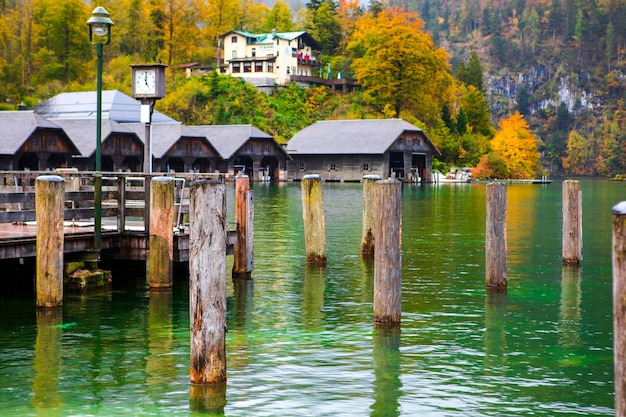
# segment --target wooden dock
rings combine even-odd
[[[0,171],[0,211],[0,243],[0,260],[16,259],[35,257],[36,249],[35,201],[34,182],[38,176],[54,174],[63,177],[66,185],[64,223],[64,254],[70,258],[88,255],[94,248],[94,172],[60,172]],[[118,173],[103,173],[102,204],[102,234],[101,259],[146,260],[148,256],[149,233],[145,231],[144,220],[146,213],[144,182],[154,177],[168,174]],[[176,179],[175,226],[172,231],[174,235],[174,262],[184,262],[189,260],[189,231],[184,221],[188,213],[188,186],[193,180],[206,179],[225,179],[217,174],[176,174],[170,175]],[[228,231],[229,251],[236,237],[235,231]]]

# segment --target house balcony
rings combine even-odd
[[[321,66],[321,62],[317,61],[315,57],[305,58],[307,57],[298,57],[297,62],[299,67],[300,66],[307,66],[313,68],[318,68]]]
[[[334,91],[351,92],[359,88],[361,86],[354,80],[342,78],[338,78],[326,79],[319,77],[296,75],[291,75],[290,79],[292,82],[309,85],[322,85],[326,86],[330,88]]]

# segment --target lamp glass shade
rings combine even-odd
[[[90,26],[94,35],[99,36],[106,36],[108,32],[109,28],[109,25],[101,23],[95,23]]]

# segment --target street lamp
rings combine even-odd
[[[109,18],[109,14],[104,7],[99,6],[94,9],[87,23],[89,27],[89,39],[91,44],[96,45],[97,59],[97,97],[96,130],[95,173],[94,184],[94,202],[95,206],[94,211],[94,249],[97,253],[99,259],[101,247],[101,240],[102,218],[101,212],[102,206],[102,184],[101,161],[102,121],[102,61],[103,45],[110,44],[111,32],[110,28],[114,25],[113,21]]]

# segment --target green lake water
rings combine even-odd
[[[190,402],[188,286],[184,279],[177,277],[173,291],[149,292],[139,271],[116,272],[114,291],[104,294],[66,298],[62,313],[36,313],[33,294],[0,294],[0,416],[179,416],[211,414],[233,416],[613,416],[611,206],[626,198],[626,183],[581,179],[583,198],[583,262],[580,268],[561,267],[561,184],[508,186],[508,292],[489,294],[485,289],[485,184],[450,184],[403,187],[402,324],[398,330],[381,330],[372,325],[373,262],[360,257],[362,190],[360,184],[324,184],[328,264],[324,269],[305,265],[299,184],[255,185],[255,269],[252,281],[234,282],[230,279],[231,257],[228,261],[228,329],[227,338],[228,382],[224,391]],[[228,205],[232,214],[234,187],[228,187]]]

